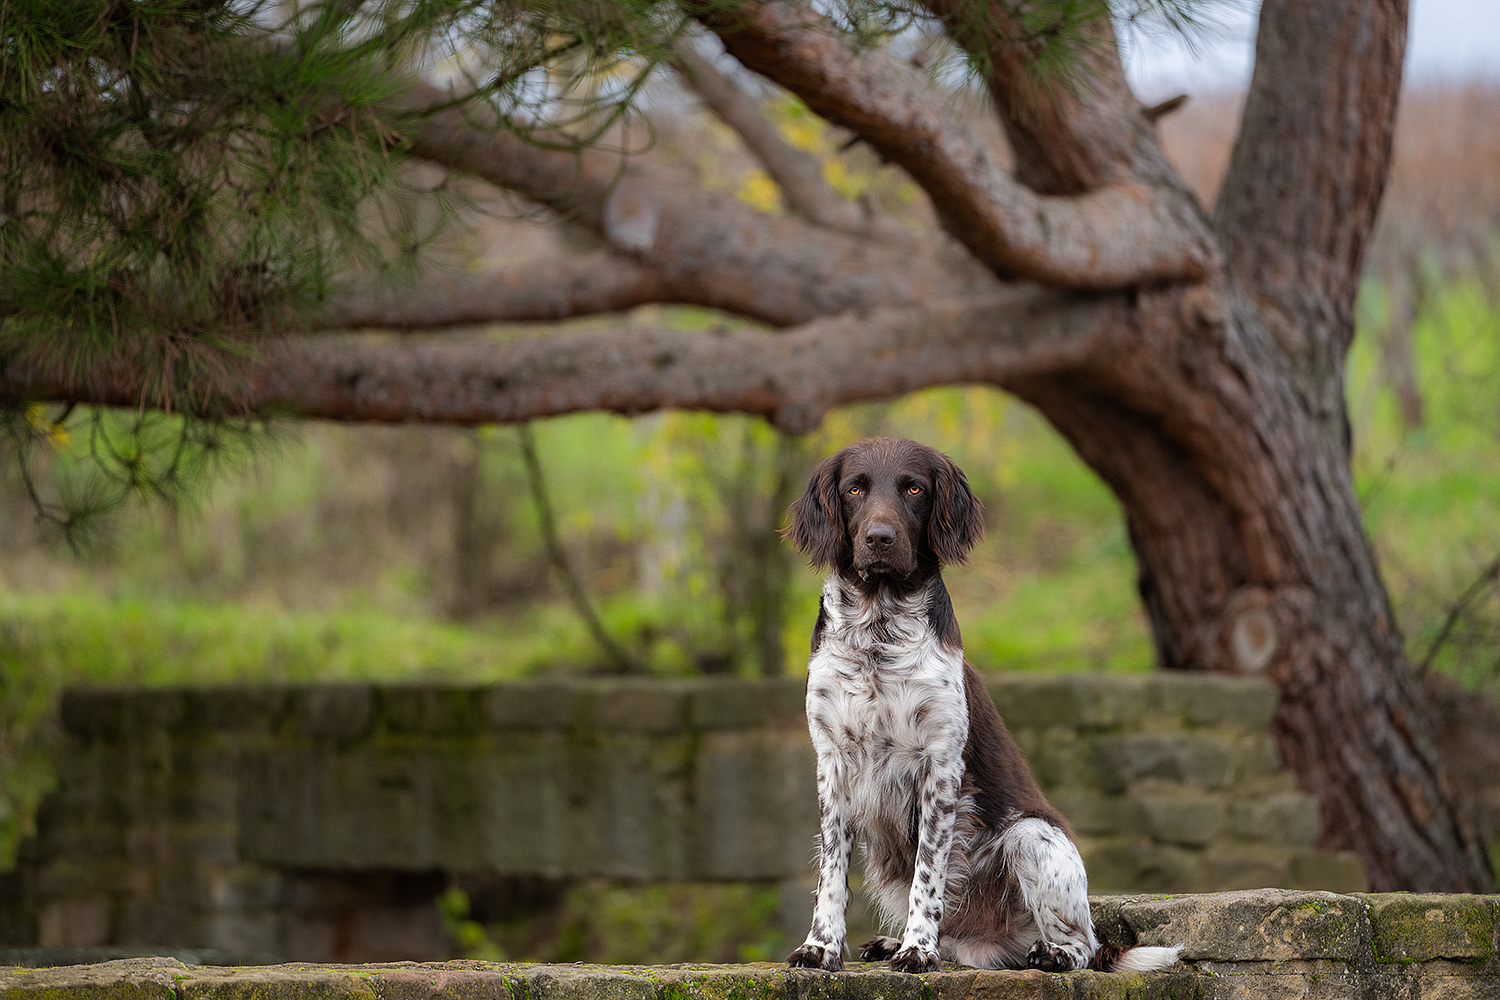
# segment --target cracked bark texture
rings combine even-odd
[[[630,413],[675,406],[762,414],[787,431],[808,430],[833,406],[939,384],[987,382],[1035,404],[1121,498],[1161,668],[1266,674],[1281,692],[1275,727],[1282,758],[1323,807],[1323,846],[1358,851],[1377,890],[1486,891],[1494,880],[1478,840],[1456,814],[1425,698],[1406,660],[1353,489],[1342,379],[1363,255],[1386,178],[1405,41],[1406,0],[1265,0],[1254,74],[1228,175],[1212,212],[1200,206],[1163,157],[1150,118],[1127,90],[1107,21],[1085,52],[1088,86],[1038,81],[1002,3],[974,21],[959,0],[927,0],[928,11],[989,70],[986,82],[1017,162],[1004,171],[917,70],[876,49],[855,44],[812,8],[783,0],[751,0],[696,11],[730,54],[906,170],[929,198],[947,236],[851,230],[852,214],[830,207],[803,160],[779,160],[792,215],[763,216],[650,161],[530,146],[455,108],[424,121],[411,149],[416,156],[483,178],[589,228],[603,244],[581,259],[395,291],[366,290],[331,303],[320,326],[429,330],[457,324],[601,314],[647,302],[691,302],[782,329],[689,333],[631,328],[499,342],[492,339],[291,337],[270,341],[218,387],[214,408],[344,420],[492,423],[598,408]],[[10,358],[0,370],[0,397],[147,405],[160,396],[124,357],[79,374],[37,357]],[[784,153],[773,136],[744,121],[735,128],[764,163]],[[747,112],[743,93],[713,92],[726,122]],[[410,111],[448,96],[417,85],[402,105]]]

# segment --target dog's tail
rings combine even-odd
[[[1168,947],[1148,946],[1125,947],[1104,942],[1096,951],[1089,967],[1102,972],[1123,971],[1153,971],[1169,967],[1178,960],[1183,949],[1183,944]]]

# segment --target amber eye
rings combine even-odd
[[[849,488],[848,493],[851,495],[859,495],[861,491],[860,487],[854,486]]]
[[[922,488],[916,484],[909,487],[907,492],[911,495],[918,495],[922,492]]]

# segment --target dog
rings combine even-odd
[[[1182,948],[1100,946],[1091,919],[1084,866],[1067,822],[1040,791],[976,670],[965,660],[958,623],[941,576],[942,566],[960,564],[984,534],[981,507],[956,463],[932,448],[907,440],[876,438],[849,445],[820,464],[792,508],[787,537],[820,570],[827,567],[808,670],[806,713],[816,754],[821,837],[816,907],[807,940],[788,957],[789,966],[840,971],[846,943],[847,872],[854,841],[862,840],[867,885],[886,925],[904,928],[900,938],[879,936],[861,947],[860,958],[914,973],[939,970],[941,953],[964,965],[986,968],[1153,970],[1175,963]]]

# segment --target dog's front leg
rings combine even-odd
[[[819,876],[813,920],[806,942],[791,953],[787,962],[794,967],[819,968],[834,972],[842,970],[846,931],[846,911],[848,900],[848,871],[855,834],[848,786],[842,779],[836,756],[820,752],[817,769],[821,835]]]
[[[931,763],[920,772],[916,790],[921,806],[917,858],[909,898],[908,915],[900,950],[890,959],[893,970],[914,973],[936,971],[941,968],[938,950],[939,930],[943,915],[945,886],[961,777],[961,755],[953,754],[954,765]]]

